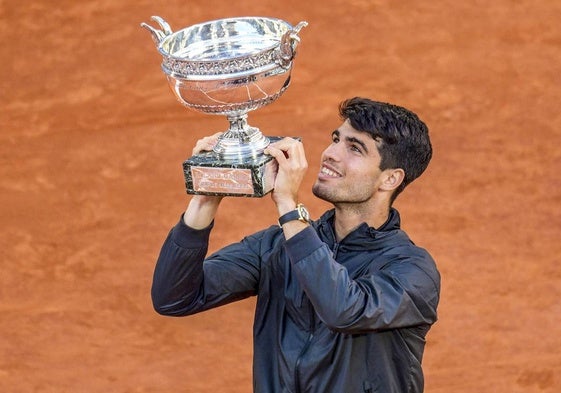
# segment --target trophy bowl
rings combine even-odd
[[[187,107],[203,113],[225,115],[229,122],[229,127],[220,137],[213,151],[213,157],[206,155],[196,163],[188,162],[184,165],[186,181],[192,183],[192,166],[220,167],[229,168],[262,166],[260,162],[264,160],[263,151],[272,139],[263,135],[258,128],[250,126],[247,121],[248,112],[269,104],[279,98],[289,85],[292,66],[299,40],[298,32],[308,24],[304,20],[294,27],[281,19],[261,17],[246,17],[222,19],[198,24],[173,32],[168,23],[160,17],[152,16],[161,29],[155,28],[145,23],[140,24],[149,31],[163,59],[161,67],[167,78],[169,86],[179,102]],[[192,189],[192,184],[187,184],[188,193],[202,193],[216,195],[235,195],[244,194],[229,190],[221,190],[215,186],[213,191]],[[256,196],[270,191],[270,186],[268,190],[255,190],[246,194]],[[272,176],[257,174],[260,179],[253,179],[254,184]],[[207,177],[221,177],[215,174]]]

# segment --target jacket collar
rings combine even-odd
[[[370,227],[367,223],[363,222],[343,239],[341,240],[340,244],[352,248],[368,249],[375,248],[388,245],[388,241],[393,242],[403,241],[407,236],[404,232],[400,230],[400,217],[399,213],[396,209],[391,208],[386,222],[378,228]],[[316,229],[323,241],[329,244],[336,244],[334,229],[335,208],[325,212],[315,223]]]

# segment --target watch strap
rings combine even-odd
[[[302,204],[298,204],[296,209],[288,212],[282,215],[278,220],[279,226],[281,226],[290,221],[298,220],[309,224],[309,215],[306,209]]]
[[[298,210],[293,210],[284,214],[278,219],[279,225],[280,226],[281,226],[290,221],[299,220],[300,216]]]

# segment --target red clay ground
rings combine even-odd
[[[149,296],[153,265],[162,241],[189,199],[184,193],[181,164],[198,138],[226,128],[226,119],[192,112],[180,106],[169,92],[151,36],[138,25],[156,14],[165,18],[175,30],[215,18],[250,15],[279,17],[294,24],[307,19],[294,69],[292,85],[279,101],[250,115],[250,121],[269,135],[302,135],[311,167],[301,197],[316,218],[327,206],[315,200],[308,191],[329,132],[339,124],[335,106],[346,97],[362,95],[407,106],[422,115],[431,130],[436,155],[427,173],[396,201],[410,235],[434,254],[444,278],[439,321],[429,335],[425,359],[427,393],[556,393],[561,391],[561,111],[561,2],[555,1],[506,0],[461,2],[444,0],[430,2],[373,0],[273,1],[31,1],[0,1],[0,201],[1,211],[0,246],[2,269],[0,285],[0,392],[214,392],[245,393],[251,391],[251,334],[253,299],[189,318],[171,319],[154,314]],[[222,207],[212,239],[212,250],[276,221],[272,201],[265,199],[230,199]]]

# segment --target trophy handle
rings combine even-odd
[[[285,68],[289,68],[291,63],[294,58],[296,54],[296,48],[301,39],[298,34],[302,28],[308,25],[307,21],[302,21],[295,26],[295,27],[283,34],[279,47],[278,64]]]
[[[141,23],[141,27],[148,29],[152,35],[153,40],[158,46],[162,40],[169,35],[174,34],[169,24],[162,18],[158,16],[152,16],[151,19],[157,22],[160,26],[162,30],[155,29],[155,28],[145,23]]]

